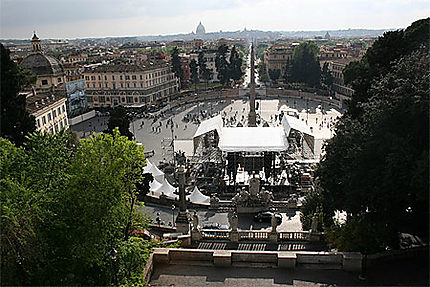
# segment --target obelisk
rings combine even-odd
[[[185,170],[183,166],[179,166],[176,171],[178,179],[179,191],[179,205],[180,209],[177,217],[175,222],[176,226],[176,229],[178,233],[188,234],[189,232],[189,224],[186,207],[185,185]]]
[[[251,48],[250,73],[250,109],[248,117],[248,126],[251,127],[256,127],[256,121],[255,102],[255,79],[254,64],[255,66],[254,59],[254,48],[252,43]]]

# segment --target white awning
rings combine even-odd
[[[164,173],[160,170],[153,164],[147,159],[146,160],[146,165],[144,168],[144,172],[142,173],[151,173],[154,178],[155,179],[159,182],[162,182],[164,179]]]
[[[174,148],[175,152],[184,152],[186,157],[190,157],[193,156],[194,151],[193,140],[191,139],[184,139],[180,140],[176,139],[174,141]]]
[[[201,193],[197,187],[196,185],[190,195],[187,195],[186,198],[187,199],[194,203],[200,203],[209,204],[210,202],[210,197],[205,195]]]
[[[175,192],[177,188],[173,187],[166,179],[164,179],[160,186],[155,190],[154,189],[154,194],[155,194],[159,195],[157,196],[164,195],[170,198],[179,198],[179,196],[178,195],[173,192]]]
[[[223,128],[219,143],[219,147],[222,151],[229,152],[238,152],[242,151],[245,152],[284,151],[288,149],[288,143],[285,137],[284,130],[280,127],[234,127],[232,128]]]
[[[194,138],[198,137],[211,131],[215,130],[219,133],[217,134],[220,135],[222,127],[223,127],[223,121],[221,115],[217,115],[217,116],[201,122],[193,137]]]
[[[288,136],[292,128],[293,129],[298,131],[310,136],[314,136],[310,129],[306,124],[305,122],[292,116],[284,115],[282,121],[282,125],[285,131],[285,134]]]

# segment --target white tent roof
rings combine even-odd
[[[219,147],[222,151],[231,152],[237,152],[241,151],[248,152],[273,151],[283,151],[288,149],[288,143],[284,134],[284,130],[280,127],[236,127],[232,128],[223,128],[219,143]]]
[[[308,135],[313,136],[313,135],[310,129],[306,124],[305,122],[292,116],[284,115],[283,119],[282,120],[282,125],[285,131],[285,134],[288,136],[291,130],[292,129],[296,130]]]
[[[144,173],[151,173],[155,179],[159,182],[162,182],[164,178],[164,173],[160,170],[153,164],[147,159],[146,158],[147,163],[145,167],[144,168]]]
[[[155,194],[161,195],[163,194],[168,197],[173,198],[178,198],[179,196],[174,193],[176,189],[176,188],[171,185],[166,179],[164,179],[160,186],[155,190],[154,191]]]
[[[174,142],[174,149],[176,152],[180,151],[185,152],[185,156],[188,157],[194,156],[193,155],[194,151],[193,140],[191,139],[187,139],[179,140],[175,139]]]
[[[190,195],[188,195],[185,197],[191,201],[191,202],[196,203],[210,203],[210,197],[202,194],[197,187],[196,185]]]
[[[201,122],[198,128],[193,137],[194,138],[200,136],[213,130],[217,130],[219,136],[221,134],[221,130],[223,126],[223,121],[221,115],[217,115],[217,116]]]
[[[156,190],[160,187],[161,187],[161,183],[154,179],[153,181],[149,183],[150,191],[152,192]]]

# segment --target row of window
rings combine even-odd
[[[42,116],[41,119],[39,117],[36,121],[37,128],[39,128],[43,125],[43,126],[55,119],[56,119],[57,115],[59,116],[63,113],[65,113],[65,105],[61,105],[63,106],[56,108],[58,109],[54,109],[47,114]],[[42,122],[42,125],[41,124]]]
[[[153,73],[146,74],[145,80],[151,79],[165,75],[169,73],[169,70],[163,70],[161,71],[160,71]],[[126,80],[130,80],[130,78],[133,80],[137,80],[137,75],[127,75],[119,75],[119,80],[123,80],[123,78]],[[86,75],[85,78],[85,80],[89,81],[91,77],[92,82],[96,80],[96,75]],[[97,75],[97,79],[100,81],[102,80],[102,76],[101,75]],[[143,76],[141,73],[139,76],[139,80],[143,80]],[[115,75],[111,75],[111,80],[115,81]],[[104,80],[107,81],[108,79],[108,75],[104,75]]]
[[[131,83],[129,82],[123,83],[125,82],[120,82],[119,84],[114,82],[114,83],[105,82],[104,85],[100,82],[98,82],[98,86],[95,82],[91,83],[87,82],[87,88],[94,88],[98,87],[99,88],[110,88],[114,89],[119,88],[139,88],[137,87],[143,88],[145,87],[143,82],[139,82],[139,84],[136,82]],[[168,77],[164,79],[157,78],[159,79],[149,80],[148,82],[148,86],[151,86],[156,84],[160,84],[166,81],[172,80],[174,76],[169,76],[170,77]]]
[[[174,92],[178,90],[177,89],[176,87],[171,87],[171,88],[161,91],[155,93],[150,95],[144,96],[120,96],[121,102],[130,104],[131,103],[147,103],[151,101],[150,99],[154,100],[160,97],[165,96]],[[89,103],[97,102],[101,103],[112,102],[112,96],[108,95],[93,96],[87,95],[87,99]]]

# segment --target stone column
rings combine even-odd
[[[269,241],[276,243],[278,239],[277,228],[277,219],[274,212],[273,216],[272,214],[271,223],[271,232],[269,234]]]
[[[202,235],[198,226],[198,224],[199,220],[196,212],[194,212],[193,219],[193,228],[191,232],[192,241],[200,241],[202,237]]]
[[[238,227],[238,217],[236,213],[237,212],[234,212],[232,218],[231,222],[231,226],[230,241],[234,242],[238,242],[239,240],[239,234],[237,229]]]
[[[250,109],[248,117],[248,126],[251,127],[256,127],[256,122],[255,101],[255,78],[254,65],[255,67],[254,58],[254,47],[252,43],[251,47],[250,58],[251,56],[250,66],[251,64],[250,71]]]
[[[180,202],[179,206],[180,208],[176,221],[177,232],[183,233],[184,234],[188,234],[190,230],[189,229],[189,223],[186,209],[185,190],[185,171],[183,166],[179,166],[176,173],[177,173],[178,182],[179,186],[179,198]]]

